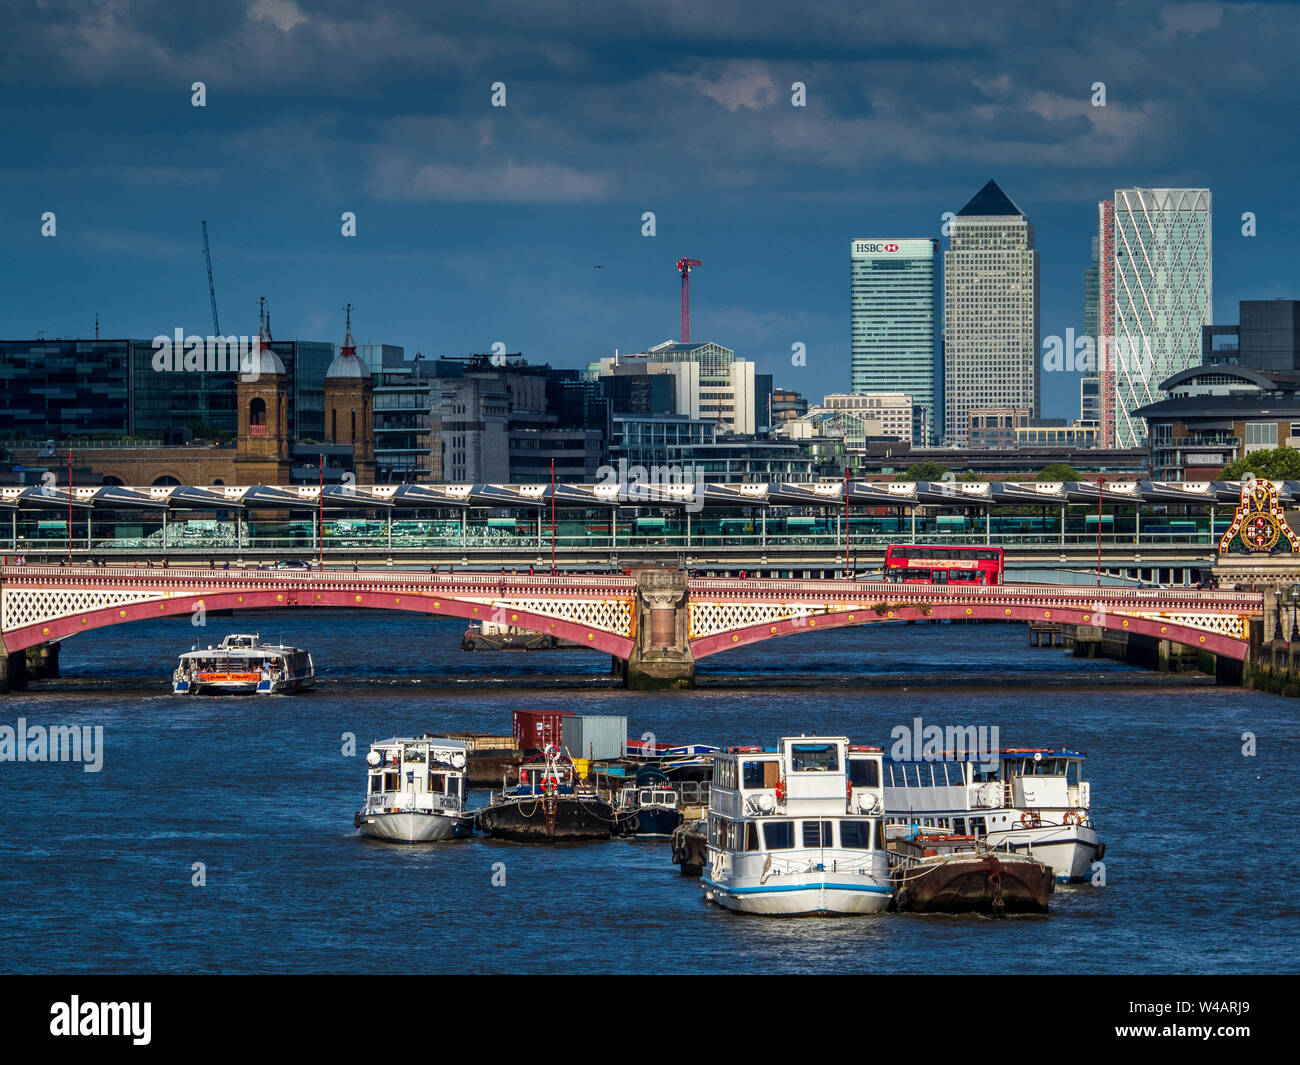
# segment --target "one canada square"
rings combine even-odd
[[[944,258],[944,403],[945,443],[963,448],[969,444],[969,413],[976,408],[995,408],[1025,411],[1031,419],[1039,417],[1040,387],[1038,296],[1038,261],[1032,224],[995,182],[990,180],[953,218],[949,246]]]

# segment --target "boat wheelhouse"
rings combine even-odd
[[[362,836],[392,842],[415,843],[445,840],[473,835],[473,814],[466,809],[467,744],[459,741],[426,736],[417,738],[392,738],[372,744],[367,757],[368,768],[365,804],[353,819]]]
[[[274,694],[289,693],[310,688],[314,685],[314,663],[308,650],[278,644],[262,644],[259,634],[230,634],[216,647],[209,646],[206,650],[196,648],[179,656],[178,665],[173,675],[173,694]]]
[[[676,785],[669,781],[664,771],[655,766],[646,766],[637,771],[635,784],[620,789],[617,796],[618,830],[620,834],[642,837],[671,837],[683,820],[681,788],[687,785]],[[690,784],[693,791],[698,785]]]
[[[982,755],[938,760],[884,760],[885,816],[892,835],[904,825],[971,836],[988,848],[1022,851],[1051,867],[1058,883],[1088,880],[1093,861],[1104,856],[1105,844],[1100,842],[1090,814],[1091,789],[1081,773],[1086,754],[1068,749],[1042,748],[1034,749],[1001,749],[994,758]]]
[[[866,914],[884,911],[891,903],[892,889],[883,828],[882,755],[880,747],[852,747],[847,737],[784,737],[775,748],[735,747],[716,754],[706,827],[707,861],[700,881],[709,900],[737,912],[782,916]]]

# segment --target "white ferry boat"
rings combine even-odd
[[[1105,844],[1100,842],[1090,814],[1090,783],[1080,777],[1085,754],[1066,749],[1002,749],[995,760],[966,759],[942,761],[884,761],[885,817],[890,828],[915,825],[972,837],[988,848],[1022,851],[1051,867],[1058,883],[1089,880],[1092,862],[1104,856]]]
[[[311,688],[314,683],[314,664],[310,652],[291,646],[262,644],[259,634],[233,634],[225,637],[217,647],[210,646],[205,650],[196,648],[179,656],[178,665],[173,675],[173,693],[178,694],[281,694]]]
[[[891,903],[892,889],[883,828],[882,755],[879,747],[854,747],[846,737],[784,737],[776,748],[738,747],[716,754],[706,826],[707,859],[701,880],[707,899],[734,911],[767,915],[853,915],[885,911]]]
[[[394,842],[415,843],[443,840],[473,835],[473,814],[466,808],[466,781],[467,747],[463,742],[426,736],[418,738],[393,738],[372,744],[367,757],[368,768],[365,806],[354,816],[354,824],[363,836]]]

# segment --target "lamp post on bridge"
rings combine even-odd
[[[851,580],[852,576],[850,520],[851,468],[846,465],[844,473],[844,537],[845,559],[845,580]]]
[[[1297,618],[1297,613],[1300,609],[1300,584],[1293,584],[1287,590],[1287,598],[1292,608],[1292,624],[1290,642],[1295,643],[1300,643],[1300,622]]]
[[[1098,474],[1098,501],[1097,544],[1097,588],[1102,587],[1102,542],[1104,486],[1105,482],[1104,475]]]

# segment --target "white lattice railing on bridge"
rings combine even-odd
[[[366,571],[278,572],[256,570],[156,569],[121,567],[78,569],[43,567],[3,567],[0,594],[0,624],[5,632],[116,607],[181,600],[192,603],[217,594],[270,592],[295,593],[298,597],[317,592],[407,594],[436,605],[442,598],[473,605],[475,619],[510,624],[528,624],[521,612],[627,637],[632,635],[634,580],[622,576],[524,577],[512,575]]]
[[[1029,610],[1041,611],[1043,620],[1052,621],[1053,611],[1083,611],[1082,624],[1102,624],[1099,613],[1121,618],[1145,619],[1242,640],[1246,639],[1246,620],[1262,615],[1262,597],[1257,593],[1176,591],[1161,589],[1119,589],[1055,588],[1027,585],[1007,585],[953,589],[901,585],[865,587],[860,583],[787,582],[714,580],[693,582],[690,608],[690,638],[699,639],[758,626],[789,622],[815,627],[818,618],[848,614],[849,624],[877,620],[890,620],[908,608],[919,608],[922,615],[936,607],[957,607],[972,615],[977,607],[1002,607],[1009,616]]]

